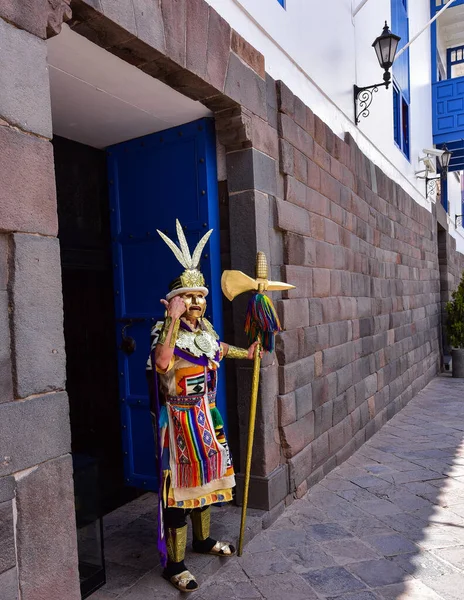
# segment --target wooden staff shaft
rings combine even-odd
[[[262,344],[260,338],[255,348],[252,379],[252,386],[249,417],[249,426],[247,446],[246,462],[244,483],[240,533],[238,549],[238,556],[242,555],[246,522],[246,513],[247,509],[252,457],[256,415],[259,383]]]

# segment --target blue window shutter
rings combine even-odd
[[[393,106],[394,128],[394,139],[397,145],[401,148],[401,140],[400,121],[401,123],[400,116],[400,95],[395,85],[393,88]]]
[[[461,174],[461,217],[462,215],[461,222],[461,227],[463,227],[464,229],[464,185],[463,174]]]
[[[285,0],[277,0],[280,5],[285,8]]]
[[[401,107],[402,139],[403,145],[402,149],[404,153],[408,159],[410,158],[409,145],[409,105],[406,101],[404,97],[402,98]]]
[[[409,24],[407,8],[407,4],[402,0],[392,0],[391,8],[392,10],[392,22],[391,31],[401,37],[398,47],[398,51],[409,42]],[[409,64],[409,48],[396,60],[393,66],[393,75],[402,94],[408,103],[410,102]]]

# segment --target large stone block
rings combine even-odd
[[[234,53],[236,54],[263,79],[265,78],[265,63],[264,56],[259,52],[241,36],[236,31],[232,31],[231,47]],[[274,108],[278,108],[275,105]]]
[[[7,571],[16,566],[16,561],[14,531],[14,525],[13,508],[11,500],[6,502],[0,503],[0,546],[1,550],[0,555],[0,573]]]
[[[349,364],[337,371],[337,394],[341,394],[347,390],[348,388],[352,386],[353,379],[352,372],[352,364]]]
[[[279,418],[279,426],[282,427],[289,425],[297,420],[297,416],[295,398],[295,393],[292,392],[288,394],[277,397],[278,412]]]
[[[306,385],[297,389],[295,393],[296,415],[297,419],[301,419],[313,410],[312,391],[312,382]]]
[[[313,466],[315,469],[324,463],[328,459],[329,455],[329,433],[326,431],[312,443],[313,451]]]
[[[279,390],[281,394],[286,394],[311,383],[314,378],[314,357],[310,356],[294,363],[283,366],[279,366]]]
[[[10,340],[9,319],[8,296],[7,291],[0,291],[0,404],[9,401],[13,399],[13,387],[11,363],[11,353]]]
[[[165,34],[160,3],[149,0],[132,0],[137,37],[151,47],[163,53],[165,52]],[[189,5],[194,3],[194,0],[189,0]]]
[[[293,457],[288,460],[290,485],[290,492],[295,491],[300,484],[310,476],[312,469],[312,460],[313,444],[309,444],[303,450]]]
[[[13,320],[14,338],[13,342],[15,373],[15,393],[19,398],[55,389],[64,389],[65,381],[65,351],[64,347],[60,257],[58,240],[16,233],[13,237],[14,245],[14,280],[12,288]]]
[[[323,351],[323,361],[324,373],[329,373],[333,371],[336,371],[346,366],[354,360],[354,349],[353,344],[349,342],[349,343],[338,346],[333,348],[329,348]]]
[[[329,396],[329,392],[328,379],[325,377],[319,377],[312,382],[312,404],[314,409],[318,408],[328,401]]]
[[[282,327],[286,330],[298,329],[309,325],[309,306],[306,298],[294,298],[290,299],[278,300],[276,306],[282,323]]]
[[[28,135],[6,127],[0,127],[0,171],[2,175],[2,184],[0,188],[0,229],[8,231],[22,231],[52,235],[56,235],[58,226],[54,172],[53,151],[51,144],[47,141]],[[3,92],[0,88],[0,97]]]
[[[310,214],[305,209],[286,201],[276,200],[277,210],[277,223],[279,228],[288,232],[309,236],[311,232]]]
[[[262,152],[255,149],[248,149],[239,152],[235,152],[227,154],[227,161],[228,183],[230,193],[253,189],[274,195],[276,192],[276,161]]]
[[[9,253],[8,244],[8,236],[0,234],[0,291],[6,291],[8,283],[8,257]]]
[[[330,296],[330,270],[326,269],[314,268],[313,271],[313,296],[317,298],[327,297]]]
[[[317,438],[321,436],[324,432],[328,431],[332,428],[333,422],[333,403],[329,401],[316,408],[314,412],[315,414],[315,437]]]
[[[291,233],[287,233],[284,238],[284,256],[285,264],[293,265],[312,266],[316,264],[316,242],[308,237]]]
[[[307,203],[307,186],[299,180],[287,175],[285,178],[285,200],[286,200],[303,208],[308,208]]]
[[[190,0],[187,4],[187,19],[186,50],[187,54],[186,59],[186,68],[205,79],[206,74],[208,39],[209,8],[207,4],[204,0]]]
[[[262,510],[269,511],[285,498],[289,492],[288,487],[288,468],[285,464],[278,467],[266,477],[261,477],[252,475],[250,485],[248,507]],[[237,503],[241,505],[243,497],[243,486],[244,476],[240,473],[236,475],[237,484],[236,491]]]
[[[348,401],[348,393],[344,393],[339,396],[333,401],[333,425],[336,425],[342,421],[346,418],[349,412]]]
[[[267,195],[256,191],[251,190],[230,195],[229,206],[231,250],[231,260],[232,268],[241,270],[247,273],[253,273],[255,269],[256,255],[257,250],[263,251],[269,258],[270,254],[269,245],[269,199]],[[236,323],[236,331],[242,331],[243,325]],[[241,302],[241,297],[236,302]]]
[[[261,369],[260,383],[258,394],[258,402],[252,468],[252,474],[260,476],[265,476],[275,469],[280,462],[280,448],[278,436],[277,409],[278,379],[276,364]],[[252,369],[246,366],[238,368],[237,387],[239,428],[240,432],[241,458],[242,470],[245,463],[249,413],[249,403],[252,374]]]
[[[294,173],[294,150],[292,145],[287,141],[279,137],[279,160],[280,172],[284,174],[292,176]]]
[[[47,62],[47,49],[44,41],[25,31],[19,29],[0,19],[0,38],[2,42],[0,57],[0,71],[2,75],[2,82],[0,88],[0,116],[21,129],[39,134],[45,137],[52,138],[52,133],[49,80]]]
[[[13,499],[15,495],[15,488],[16,486],[14,477],[10,476],[0,477],[0,503],[6,502]]]
[[[70,446],[69,407],[66,392],[45,395],[24,401],[9,402],[0,406],[0,476],[8,475],[69,452]]]
[[[293,121],[295,106],[295,96],[287,86],[280,80],[276,81],[277,96],[278,108],[280,112],[284,113],[290,116]]]
[[[224,89],[226,74],[230,58],[231,28],[227,21],[220,16],[214,9],[210,8],[209,13],[208,45],[207,56],[207,68],[206,75],[207,81],[217,89],[221,91]]]
[[[313,278],[312,269],[306,266],[284,265],[284,281],[288,282],[296,287],[296,289],[287,291],[285,295],[289,298],[309,298],[313,297]]]
[[[116,2],[113,0],[99,0],[102,11],[110,20],[116,23],[127,31],[135,35],[137,34],[136,22],[133,1],[129,2]],[[153,14],[148,14],[146,18],[153,17]]]
[[[320,299],[309,299],[309,326],[316,326],[320,325],[324,322],[323,307]]]
[[[312,158],[314,145],[313,138],[289,116],[279,112],[278,119],[278,126],[280,135],[289,142],[306,157]]]
[[[266,86],[265,80],[260,77],[250,68],[238,58],[235,54],[231,53],[230,55],[224,91],[225,94],[257,115],[264,119],[267,117]]]
[[[18,600],[19,596],[18,595],[19,592],[18,587],[17,568],[15,567],[1,574],[0,575],[0,588],[2,596],[1,595],[2,600]]]
[[[72,469],[72,462],[70,456],[64,456],[40,465],[24,474],[17,480],[17,525],[16,534],[21,600],[81,600],[79,580]]]
[[[299,151],[295,149],[294,152],[294,169],[295,177],[301,182],[306,184],[308,177],[308,158],[304,154]]]
[[[281,439],[285,457],[290,458],[297,454],[314,439],[314,412],[310,412],[306,415],[297,421],[281,428]]]
[[[185,66],[186,62],[186,17],[187,13],[186,6],[186,0],[161,0],[161,8],[163,17],[165,32],[167,56],[181,66]]]
[[[281,365],[294,362],[300,358],[300,343],[301,329],[292,329],[288,331],[283,331],[276,336],[276,354],[278,361]]]
[[[70,17],[71,11],[68,5],[70,0],[62,0],[55,3],[56,16],[54,13],[54,9],[48,0],[3,0],[0,4],[0,17],[13,24],[20,29],[23,29],[38,37],[45,38],[47,34],[47,25],[49,21],[55,18],[60,18],[61,13],[66,19]]]
[[[268,122],[259,117],[252,115],[252,143],[254,148],[277,160],[279,157],[279,148],[277,131],[268,124]]]

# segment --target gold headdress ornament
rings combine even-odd
[[[205,282],[204,277],[198,268],[200,261],[202,252],[213,230],[209,230],[201,239],[195,248],[193,254],[191,254],[180,222],[176,218],[176,229],[178,238],[179,246],[158,229],[158,233],[172,251],[177,259],[185,270],[170,286],[170,291],[166,296],[167,301],[175,296],[194,291],[202,292],[206,297],[208,290],[205,286]]]

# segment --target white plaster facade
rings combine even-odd
[[[316,113],[338,136],[349,132],[366,155],[396,181],[421,205],[430,208],[432,199],[426,198],[424,181],[416,177],[415,172],[423,168],[418,161],[424,148],[433,148],[431,87],[432,81],[431,35],[429,27],[410,47],[410,161],[406,158],[394,141],[392,87],[379,89],[370,108],[370,115],[356,126],[354,122],[353,85],[364,86],[382,81],[382,72],[371,44],[381,32],[385,21],[391,24],[391,0],[368,0],[354,17],[354,10],[362,0],[326,0],[319,2],[308,0],[287,0],[284,9],[277,0],[207,0],[240,34],[265,56],[267,72],[275,79],[280,79]],[[449,173],[449,231],[456,239],[457,249],[464,253],[464,228],[454,226],[455,214],[461,214],[461,189],[454,173]],[[410,39],[430,21],[430,0],[409,0],[409,35]],[[440,28],[438,28],[439,43],[446,48],[446,40],[440,41]]]

